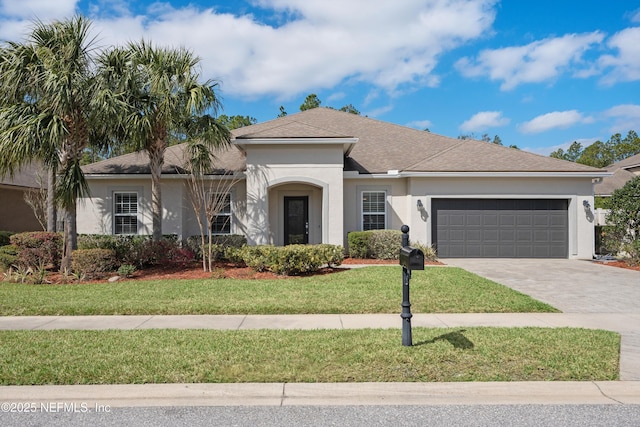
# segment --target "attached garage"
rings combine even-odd
[[[564,199],[432,199],[432,233],[438,257],[446,258],[568,258],[568,200]]]

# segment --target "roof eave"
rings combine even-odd
[[[343,145],[343,151],[345,155],[349,155],[355,145],[358,142],[359,138],[343,137],[331,137],[315,138],[317,137],[305,138],[298,137],[294,138],[236,138],[231,142],[245,151],[247,146],[292,145]]]
[[[443,177],[448,178],[486,178],[490,177],[505,178],[602,178],[612,176],[612,172],[562,172],[558,171],[548,172],[543,171],[535,172],[465,172],[461,171],[439,172],[410,172],[391,170],[386,173],[361,174],[356,171],[346,171],[344,177],[347,178],[437,178]]]

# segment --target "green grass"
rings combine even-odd
[[[313,382],[478,381],[617,380],[618,376],[619,335],[609,331],[563,328],[479,328],[413,329],[413,347],[401,346],[401,331],[380,329],[291,331],[265,330],[243,331],[188,330],[28,331],[0,331],[0,385],[55,384],[193,383],[206,382]]]
[[[402,291],[401,267],[378,266],[351,270],[319,276],[270,280],[246,280],[232,279],[133,281],[104,284],[37,285],[0,283],[0,315],[45,315],[186,314],[306,314],[329,313],[395,313],[401,311]],[[414,271],[411,280],[411,308],[414,313],[514,312],[554,312],[554,308],[513,290],[458,268],[431,267],[421,271]]]

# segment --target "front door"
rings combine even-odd
[[[308,205],[308,196],[301,196],[299,197],[284,197],[284,210],[285,214],[284,223],[284,244],[308,244],[309,240],[309,228]]]

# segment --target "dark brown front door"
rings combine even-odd
[[[284,241],[285,245],[292,244],[308,244],[309,221],[308,214],[308,196],[302,196],[300,197],[284,197],[284,209],[285,213],[284,224]]]

